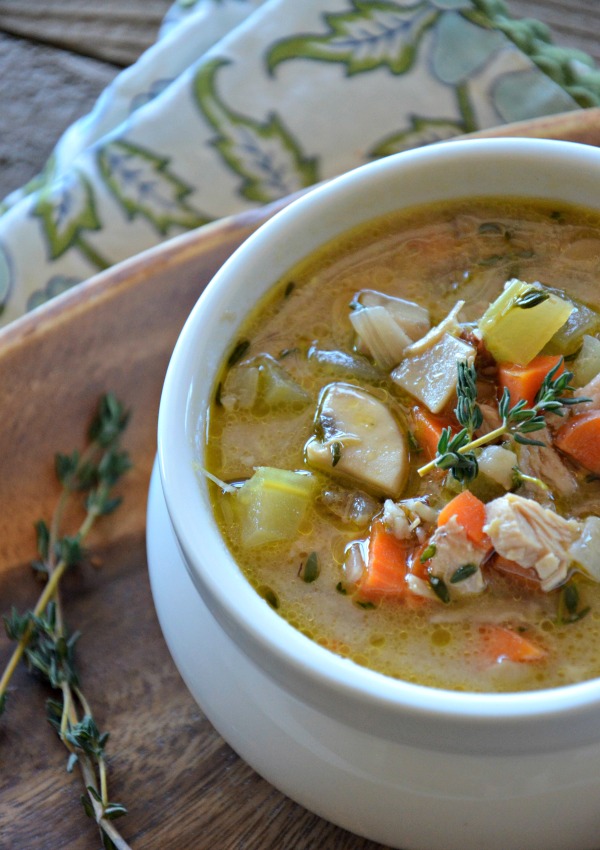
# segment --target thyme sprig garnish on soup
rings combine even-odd
[[[531,438],[525,435],[546,428],[546,414],[551,412],[558,416],[565,416],[564,407],[592,402],[592,398],[564,396],[564,392],[572,392],[575,388],[569,384],[574,374],[570,372],[563,372],[556,378],[557,372],[564,367],[564,358],[560,357],[544,377],[532,406],[528,408],[526,399],[520,399],[511,407],[511,394],[505,385],[498,403],[498,413],[502,423],[497,428],[473,440],[473,434],[483,423],[483,416],[476,402],[475,390],[477,375],[475,366],[462,362],[457,363],[458,376],[456,385],[457,405],[454,412],[459,423],[464,427],[453,436],[451,427],[445,427],[438,442],[435,459],[419,469],[419,474],[423,475],[435,466],[448,471],[459,481],[469,481],[476,477],[478,473],[476,449],[506,436],[523,445],[546,446],[544,441]]]
[[[479,199],[426,206],[384,217],[333,241],[293,269],[246,321],[229,357],[218,377],[218,401],[210,409],[205,469],[211,482],[215,517],[241,569],[263,599],[277,599],[276,613],[323,647],[387,675],[431,686],[480,691],[527,690],[561,685],[600,676],[600,407],[600,216],[585,210],[532,201]],[[290,278],[295,286],[280,296]]]

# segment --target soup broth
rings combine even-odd
[[[577,453],[580,418],[592,436],[600,397],[594,398],[594,378],[600,370],[600,216],[593,212],[544,202],[485,198],[429,205],[382,217],[334,240],[288,272],[246,321],[219,376],[209,414],[205,460],[217,523],[241,570],[260,595],[295,628],[327,649],[389,676],[429,686],[468,691],[516,691],[561,686],[600,675],[600,567],[595,568],[596,516],[600,516],[600,476],[594,449]],[[466,427],[468,433],[453,453],[444,445]],[[505,538],[512,521],[524,537],[520,544]],[[461,548],[450,567],[442,558],[452,555],[454,542]],[[537,365],[540,376],[533,395],[527,396]],[[505,385],[511,402],[501,407]],[[530,517],[533,502],[544,512]],[[461,362],[464,382],[457,390]],[[370,427],[377,439],[368,445]]]

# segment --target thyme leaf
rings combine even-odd
[[[437,546],[433,543],[427,546],[423,551],[420,556],[420,562],[424,563],[434,557],[437,551]]]
[[[450,601],[450,595],[447,587],[443,579],[433,575],[429,576],[429,584],[436,595],[444,604],[448,604]]]
[[[579,609],[580,600],[579,591],[577,585],[574,581],[570,581],[561,588],[558,605],[558,613],[557,620],[559,625],[568,625],[577,622],[587,615],[590,610],[589,606]]]
[[[334,441],[330,447],[332,459],[332,467],[335,467],[339,462],[341,458],[342,450],[342,444],[338,441]]]
[[[549,297],[549,293],[536,288],[530,288],[514,301],[514,306],[523,309],[530,309],[546,301]]]
[[[250,346],[250,341],[247,339],[241,339],[236,344],[230,354],[227,361],[227,366],[230,367],[234,365],[240,361],[248,350]]]
[[[471,563],[467,563],[457,568],[452,575],[450,579],[450,584],[456,584],[465,580],[477,572],[477,566]]]
[[[317,552],[312,551],[306,560],[301,566],[299,571],[299,575],[305,583],[312,583],[318,578],[320,571]]]

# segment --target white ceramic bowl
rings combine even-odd
[[[338,178],[301,198],[269,221],[239,249],[214,278],[189,317],[175,349],[165,383],[159,415],[159,482],[154,480],[155,501],[168,508],[165,533],[175,538],[188,574],[178,574],[179,591],[154,576],[154,592],[165,636],[193,694],[226,740],[268,780],[308,808],[342,826],[380,842],[407,850],[537,850],[594,850],[600,843],[600,680],[559,689],[504,695],[457,693],[402,683],[356,665],[311,642],[282,620],[250,587],[233,561],[213,520],[205,482],[194,473],[193,461],[202,460],[207,405],[214,388],[215,375],[250,307],[297,261],[339,233],[385,212],[421,203],[466,196],[515,196],[556,199],[600,209],[600,150],[576,144],[522,139],[450,142],[387,158]],[[149,548],[150,564],[159,557],[160,541]],[[204,643],[190,649],[194,636]]]

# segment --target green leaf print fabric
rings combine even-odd
[[[43,172],[3,201],[0,210],[0,322],[6,323],[116,263],[184,231],[276,199],[383,156],[496,125],[600,104],[600,74],[586,54],[554,45],[547,30],[536,21],[511,19],[502,0],[181,0],[170,8],[156,43],[103,93],[91,113],[72,125],[59,140]]]

